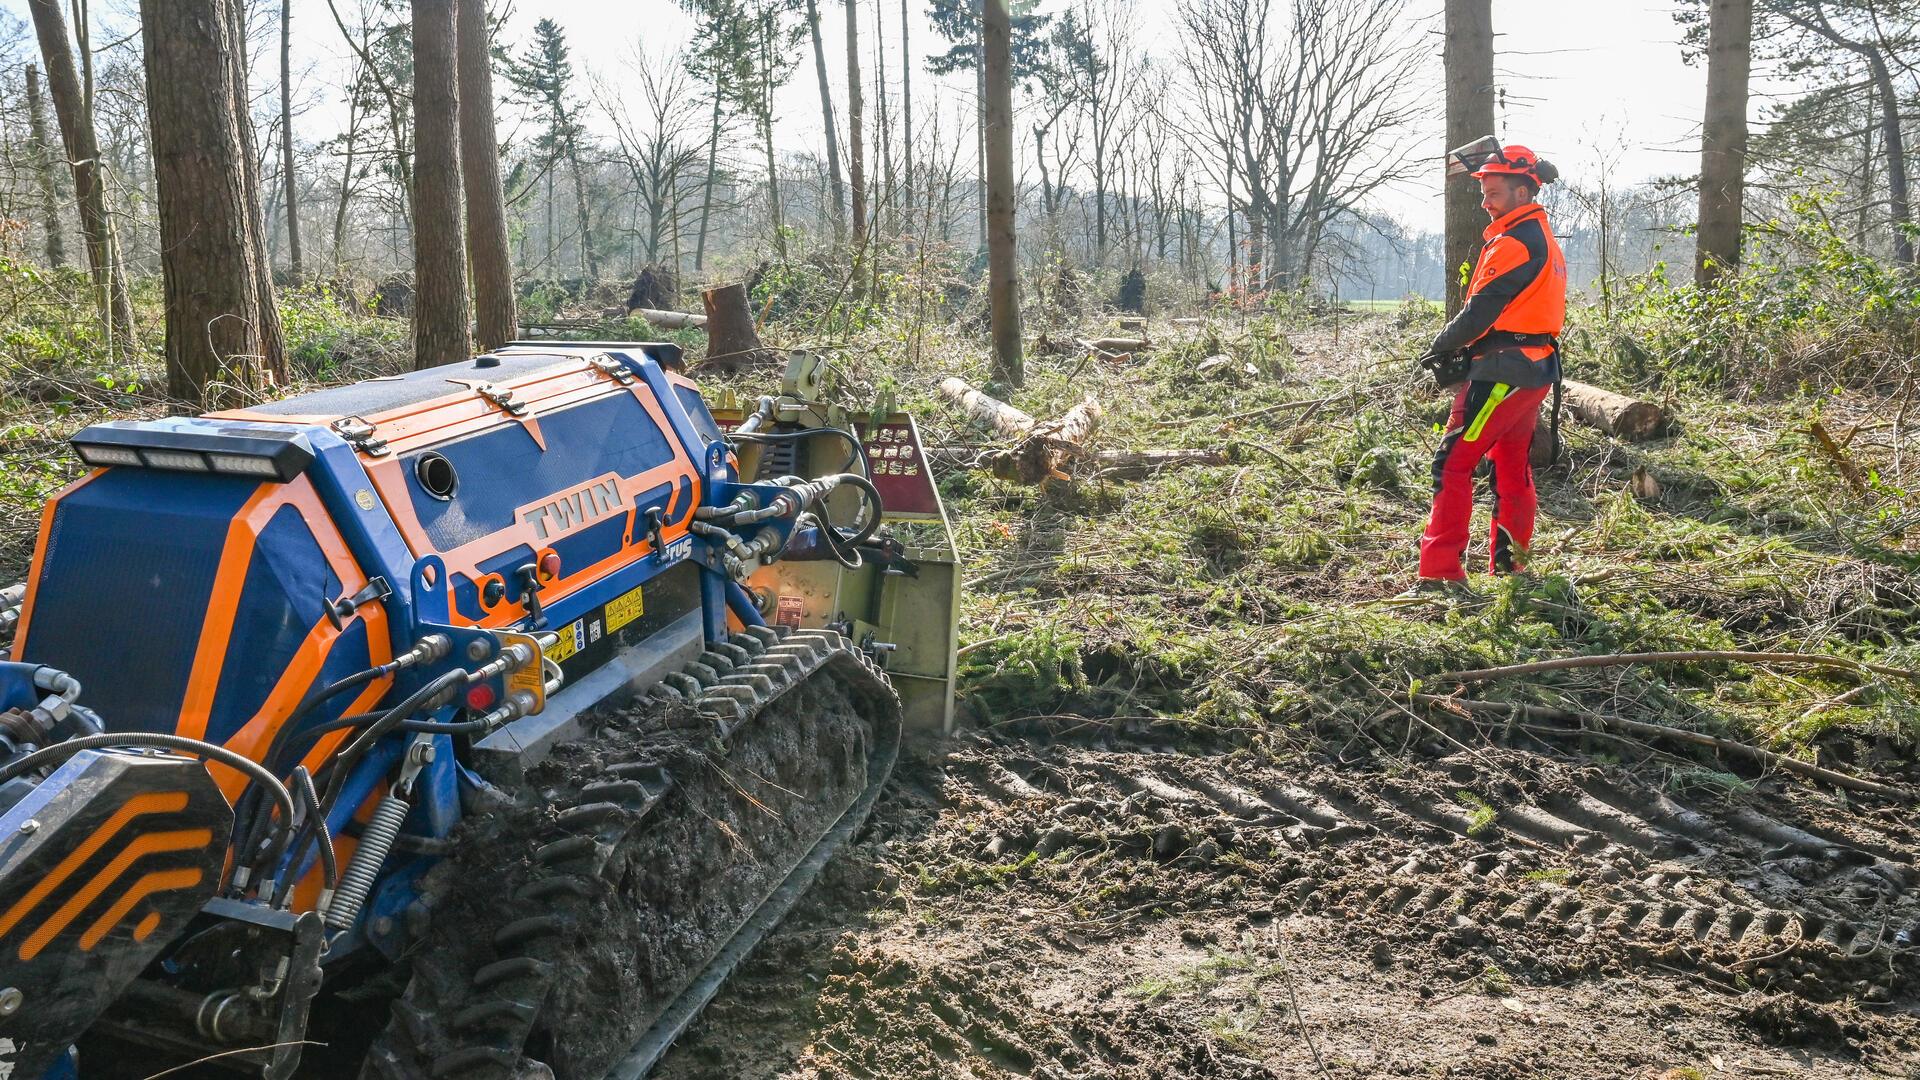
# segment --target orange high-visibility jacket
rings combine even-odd
[[[1471,380],[1504,383],[1514,388],[1551,385],[1558,376],[1560,362],[1557,339],[1564,326],[1567,273],[1564,256],[1549,228],[1544,207],[1531,202],[1492,222],[1484,231],[1485,240],[1462,310],[1441,330],[1430,350],[1438,354],[1464,350],[1472,359]]]

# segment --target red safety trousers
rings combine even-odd
[[[1498,573],[1523,569],[1534,531],[1537,501],[1529,456],[1540,406],[1551,387],[1512,388],[1498,383],[1475,381],[1467,383],[1456,396],[1444,439],[1434,458],[1433,471],[1436,492],[1429,523],[1421,541],[1419,573],[1422,578],[1463,580],[1466,576],[1462,559],[1470,538],[1474,471],[1483,457],[1491,459],[1493,498],[1493,533],[1490,550],[1490,571]]]

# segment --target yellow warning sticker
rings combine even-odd
[[[640,617],[644,611],[642,588],[638,587],[610,601],[605,608],[605,624],[608,632],[616,631]]]
[[[562,663],[577,653],[585,645],[583,621],[577,621],[558,630],[556,641],[545,650],[545,656],[556,663]]]

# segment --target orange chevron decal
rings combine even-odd
[[[212,832],[207,828],[145,834],[135,838],[102,870],[89,881],[26,939],[19,951],[21,961],[32,960],[129,869],[145,855],[205,848],[212,843]],[[191,878],[182,885],[169,885],[165,888],[176,888],[197,883],[202,874],[198,867],[189,870],[151,873],[141,883],[166,874],[190,874]],[[87,933],[95,942],[116,919],[104,924],[97,922]],[[123,915],[140,897],[130,901],[123,897],[113,908]],[[91,949],[92,943],[83,935],[82,950]]]
[[[199,867],[150,872],[141,878],[89,927],[80,940],[81,951],[89,951],[129,912],[140,902],[153,893],[192,887],[200,882],[203,872]]]
[[[188,805],[188,794],[183,791],[146,793],[133,797],[100,826],[65,859],[0,917],[0,938],[11,931],[23,918],[136,817],[148,814],[178,812]]]

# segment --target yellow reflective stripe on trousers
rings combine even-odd
[[[1495,410],[1504,399],[1511,387],[1503,383],[1495,383],[1491,389],[1488,399],[1477,414],[1463,436],[1464,441],[1478,441]]]

